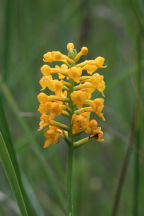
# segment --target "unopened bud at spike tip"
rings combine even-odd
[[[73,49],[74,49],[74,44],[72,43],[68,43],[67,46],[67,50],[69,51]]]

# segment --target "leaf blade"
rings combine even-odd
[[[8,178],[11,185],[12,189],[14,193],[19,207],[21,212],[22,216],[28,216],[32,215],[30,211],[27,209],[29,209],[26,204],[23,194],[23,190],[21,188],[19,179],[17,175],[16,170],[14,166],[10,155],[6,144],[4,140],[1,131],[0,133],[0,155],[2,162],[3,165]]]

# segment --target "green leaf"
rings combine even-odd
[[[9,151],[9,155],[10,154],[16,170],[17,170],[17,174],[18,172],[18,168],[15,155],[12,141],[10,135],[8,126],[5,114],[3,107],[3,105],[0,97],[0,130],[6,143],[8,151]]]
[[[26,205],[28,209],[28,212],[31,212],[31,215],[33,215],[32,212],[32,210],[30,206],[30,203],[25,192],[25,190],[23,186],[23,184],[21,180],[21,177],[18,164],[17,162],[17,158],[16,158],[14,149],[10,134],[9,129],[6,118],[2,102],[0,97],[0,129],[1,133],[6,145],[7,150],[12,162],[14,168],[18,179],[19,181],[19,182],[22,192]],[[1,148],[0,150],[1,152]]]
[[[15,195],[18,205],[20,209],[21,213],[22,216],[29,216],[33,215],[29,208],[29,205],[28,207],[24,197],[23,190],[21,187],[21,183],[16,171],[15,167],[12,160],[12,157],[11,157],[6,144],[4,140],[1,131],[0,133],[0,155],[2,162],[3,165],[8,178],[11,185],[13,191]]]

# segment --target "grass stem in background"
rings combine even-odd
[[[134,139],[135,123],[135,112],[134,115],[131,131],[130,135],[129,144],[127,150],[122,166],[120,173],[120,174],[117,187],[116,190],[112,212],[112,216],[114,216],[118,215],[118,210],[120,202],[121,195],[124,184],[124,182],[128,168],[129,163],[130,161],[130,157],[132,152],[133,142],[134,144]]]
[[[4,27],[3,44],[3,56],[2,67],[3,79],[6,80],[8,75],[9,63],[10,57],[11,37],[11,30],[12,30],[11,26],[11,22],[12,18],[11,20],[12,11],[13,7],[12,2],[11,0],[6,0],[5,3],[5,14]]]
[[[136,124],[135,139],[135,143],[137,151],[135,152],[134,167],[134,183],[133,202],[133,214],[134,216],[138,216],[139,214],[139,210],[140,202],[139,198],[140,188],[140,161],[138,152],[140,151],[141,147],[141,135],[140,122],[141,116],[140,118],[141,108],[141,77],[142,67],[141,63],[142,55],[142,51],[141,36],[141,32],[139,24],[138,25],[138,30],[136,38],[136,45],[137,63],[137,75],[136,73],[137,79],[137,87],[136,106]]]

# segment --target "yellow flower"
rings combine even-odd
[[[91,92],[91,94],[94,90],[98,89],[97,90],[102,93],[103,97],[104,96],[104,92],[103,94],[105,88],[105,84],[104,79],[103,81],[104,76],[97,73],[93,74],[95,75],[89,76],[85,76],[81,77],[81,82],[83,82],[85,83],[78,86],[77,85],[77,90],[79,86],[79,89]]]
[[[93,130],[95,130],[96,129],[98,124],[96,120],[95,121],[94,119],[89,122],[89,127]]]
[[[45,103],[41,103],[38,109],[38,111],[42,114],[46,114],[52,112],[56,114],[54,115],[58,115],[62,113],[64,107],[61,102],[47,102]]]
[[[58,143],[57,140],[58,140],[60,135],[61,135],[61,131],[56,127],[52,126],[49,126],[49,128],[44,130],[44,135],[47,139],[44,144],[44,148],[46,148],[51,144],[57,144]]]
[[[97,57],[95,60],[94,65],[95,63],[98,67],[99,68],[105,68],[107,66],[103,66],[105,59],[102,57]]]
[[[48,125],[51,119],[51,118],[50,114],[49,116],[45,114],[42,114],[40,118],[40,120],[41,120],[39,124],[39,128],[38,131],[42,130],[44,127]]]
[[[39,93],[37,97],[39,102],[42,103],[46,103],[48,98],[48,94],[47,96],[46,94],[42,92],[43,93]]]
[[[104,107],[104,99],[102,98],[96,98],[95,100],[91,101],[92,100],[87,101],[87,104],[91,106],[93,110],[93,112],[94,112],[100,117],[104,120],[105,120],[104,115],[103,117],[102,111]]]
[[[88,73],[89,74],[91,75],[94,71],[96,71],[98,67],[96,65],[86,64],[83,68],[84,71],[85,69]]]
[[[47,86],[51,91],[56,92],[54,93],[58,96],[62,94],[61,93],[64,87],[64,82],[63,80],[59,81],[57,80],[53,80],[51,75],[47,76],[43,76],[40,81],[40,86],[41,84],[42,88],[41,90],[44,90]]]
[[[46,76],[50,75],[51,71],[51,67],[47,65],[43,65],[41,68],[41,70],[42,74]]]
[[[67,50],[69,51],[73,49],[74,49],[74,44],[72,43],[68,43],[67,46]]]
[[[51,111],[52,112],[56,114],[56,115],[60,115],[62,112],[64,108],[65,107],[61,104],[63,103],[58,102],[54,102],[53,104],[52,102]]]
[[[79,90],[77,91],[72,92],[70,96],[72,101],[73,101],[78,108],[81,108],[82,106],[89,97],[89,93]]]
[[[86,47],[82,47],[81,50],[81,54],[83,55],[87,55],[88,51],[88,48]]]
[[[91,131],[94,131],[97,127],[98,124],[96,120],[92,119],[94,120],[89,121],[89,124],[88,122],[87,127],[85,131],[87,133],[91,133]]]
[[[87,71],[90,75],[94,72],[99,68],[104,68],[107,66],[103,66],[105,59],[102,57],[98,57],[94,60],[90,60],[86,61],[86,63],[83,67],[84,70],[88,70]]]
[[[38,111],[42,114],[46,114],[51,111],[52,106],[52,102],[47,102],[45,103],[41,103],[39,106]]]
[[[105,88],[105,83],[103,79],[105,77],[102,75],[97,74],[99,73],[95,73],[94,75],[90,77],[88,81],[92,84],[95,88],[96,89],[104,95],[103,92]]]
[[[100,138],[103,136],[103,132],[101,131],[101,127],[97,127],[93,132],[94,136],[95,139],[100,142],[104,141],[105,140]]]
[[[79,83],[80,81],[80,77],[82,73],[82,68],[73,67],[71,68],[70,68],[68,72],[68,76],[73,79],[76,83]]]
[[[57,74],[58,72],[59,79],[64,79],[65,77],[68,73],[68,66],[66,64],[62,64],[61,66],[56,65],[55,67],[57,70]]]
[[[82,47],[80,52],[76,55],[75,59],[77,62],[82,55],[87,55],[88,51],[88,48],[86,47]]]
[[[47,53],[43,55],[43,61],[46,62],[50,62],[48,63],[53,62],[53,58],[51,54],[51,52],[47,52]]]
[[[53,51],[51,52],[47,52],[47,53],[43,55],[43,61],[46,62],[50,63],[54,61],[60,61],[66,63],[67,63],[67,61],[73,62],[74,61],[67,56],[62,54],[61,52],[57,51]]]
[[[95,87],[89,83],[85,83],[83,87],[81,89],[82,92],[88,95],[88,98],[91,98],[92,93],[95,91]]]
[[[90,113],[86,112],[88,113],[83,113],[79,115],[73,114],[72,119],[73,129],[72,133],[73,131],[73,134],[75,134],[81,131],[82,130],[86,130],[87,128],[88,123],[89,125],[89,121]]]
[[[42,88],[41,90],[43,90],[50,85],[48,84],[51,83],[52,77],[53,76],[49,75],[47,76],[43,76],[39,82]]]
[[[38,131],[44,129],[45,127],[44,134],[47,139],[44,144],[44,148],[48,147],[51,143],[56,144],[60,136],[67,140],[70,140],[69,134],[73,135],[82,132],[88,133],[88,134],[92,133],[94,134],[89,136],[86,140],[94,138],[98,141],[103,141],[102,137],[103,133],[96,120],[91,118],[91,113],[94,112],[98,116],[105,120],[104,116],[102,112],[104,107],[104,98],[96,98],[92,101],[92,95],[95,90],[98,90],[104,97],[104,91],[105,87],[104,76],[97,73],[93,73],[99,68],[105,68],[104,63],[104,57],[98,57],[92,60],[87,60],[77,64],[81,56],[85,55],[89,52],[87,47],[82,47],[78,55],[73,43],[68,43],[67,45],[68,55],[65,55],[58,51],[47,52],[43,56],[43,61],[50,63],[56,61],[62,62],[62,64],[51,67],[48,65],[44,64],[41,68],[42,77],[39,82],[42,88],[42,91],[48,88],[52,93],[48,95],[42,92],[38,94],[37,98],[40,104],[37,110],[41,113],[39,127]],[[68,125],[64,124],[59,121],[55,121],[55,117],[59,115],[65,115],[65,122],[68,122]]]
[[[72,129],[72,133],[75,134],[79,132],[81,128],[80,129],[81,124],[79,119],[76,114],[73,114],[72,118],[72,122],[73,128]]]
[[[53,80],[51,87],[50,85],[49,88],[50,90],[54,92],[56,92],[54,93],[58,96],[60,96],[64,87],[64,81],[63,80],[59,81],[57,80]]]
[[[63,54],[58,51],[54,51],[52,52],[48,52],[45,54],[44,54],[43,58],[44,56],[44,62],[48,62],[49,63],[55,61],[61,61],[65,58],[63,58]]]

